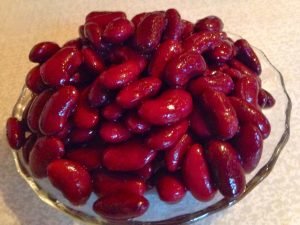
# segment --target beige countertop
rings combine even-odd
[[[274,169],[270,175],[242,201],[228,209],[204,219],[196,224],[220,224],[224,225],[235,224],[278,225],[300,225],[300,152],[298,148],[300,144],[300,106],[299,102],[300,90],[300,0],[270,0],[240,1],[218,0],[213,1],[205,0],[175,1],[111,0],[39,0],[1,0],[0,7],[0,56],[0,81],[0,102],[1,106],[0,115],[1,136],[0,145],[0,223],[4,225],[69,225],[78,223],[40,201],[16,171],[12,157],[5,139],[5,123],[20,92],[26,74],[32,65],[26,59],[31,46],[40,41],[49,40],[55,41],[61,44],[77,35],[78,25],[82,23],[85,15],[91,10],[121,10],[126,11],[129,17],[141,11],[148,11],[171,8],[177,8],[183,17],[192,21],[214,13],[223,19],[226,31],[231,31],[244,37],[253,45],[258,47],[264,51],[270,60],[283,74],[287,89],[292,99],[293,107],[291,122],[291,136]]]

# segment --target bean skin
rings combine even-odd
[[[112,143],[116,143],[123,142],[127,140],[131,137],[131,133],[129,131],[123,124],[114,122],[103,122],[99,130],[99,135],[105,142]]]
[[[128,129],[131,133],[138,134],[143,134],[150,130],[151,129],[151,125],[142,119],[136,114],[134,113],[130,113],[125,119],[125,121],[124,121]]]
[[[109,24],[111,22],[117,19],[126,19],[126,15],[124,12],[118,11],[111,12],[105,11],[101,11],[103,12],[93,12],[89,13],[86,17],[86,23],[92,22],[96,24],[101,28],[103,28]]]
[[[209,126],[208,117],[204,112],[203,109],[201,109],[197,107],[198,108],[194,108],[193,111],[190,116],[190,127],[194,134],[196,134],[197,137],[201,139],[205,139],[209,138],[213,136],[211,129]]]
[[[258,103],[261,108],[270,108],[274,106],[276,101],[272,95],[267,91],[263,89],[260,89],[258,95]]]
[[[195,25],[195,32],[207,31],[211,31],[220,32],[222,31],[224,25],[222,21],[219,17],[215,16],[209,16],[207,17],[206,17],[197,21]]]
[[[112,121],[116,121],[120,119],[123,116],[124,110],[120,105],[114,102],[109,104],[103,107],[101,113],[103,117],[107,120]]]
[[[174,40],[180,40],[181,38],[182,30],[181,17],[179,13],[176,9],[168,9],[165,14],[167,22],[167,25],[163,35],[163,40],[169,40],[167,39]]]
[[[119,44],[125,41],[133,35],[134,31],[134,26],[131,21],[127,20],[128,19],[118,18],[120,19],[116,19],[110,22],[105,28],[102,36],[104,40],[110,43],[117,44]]]
[[[211,51],[210,55],[209,55],[211,60],[212,60],[216,63],[224,63],[230,60],[234,57],[234,48],[232,43],[228,41],[223,41]]]
[[[70,145],[71,144],[79,144],[90,141],[94,138],[96,134],[96,130],[92,129],[87,129],[73,128],[70,133],[69,136]]]
[[[32,150],[35,143],[37,139],[37,136],[35,134],[31,134],[31,135],[27,137],[23,146],[22,147],[22,154],[24,162],[28,164],[29,163],[29,159],[30,153]]]
[[[95,23],[91,22],[89,22],[84,25],[84,33],[85,37],[96,49],[100,49],[101,48],[102,40],[102,35],[103,31],[99,25]]]
[[[88,98],[89,104],[93,107],[98,107],[102,105],[108,101],[108,97],[109,95],[107,90],[100,84],[97,83],[99,82],[94,81],[92,84],[88,94]]]
[[[241,72],[241,74],[243,74],[251,76],[257,76],[256,74],[240,61],[234,58],[235,59],[232,59],[229,63],[231,67]]]
[[[29,60],[32,62],[39,63],[43,63],[45,62],[60,49],[59,45],[53,42],[41,42],[35,45],[34,45],[29,54]]]
[[[86,47],[84,47],[81,51],[83,58],[83,66],[89,71],[94,74],[98,74],[97,75],[103,71],[105,67],[104,62],[100,57],[101,56],[97,55],[95,51],[90,48]]]
[[[7,119],[6,126],[6,136],[10,147],[16,150],[20,149],[23,145],[25,141],[25,131],[21,122],[22,121],[18,121],[17,118],[11,117]]]
[[[194,28],[194,24],[189,21],[185,20],[181,20],[182,26],[182,39],[183,41],[192,35],[193,33]]]
[[[256,107],[258,106],[258,102],[259,86],[257,79],[257,77],[251,76],[244,76],[237,81],[235,87],[234,96],[235,96],[244,100],[248,102]]]
[[[32,92],[37,93],[37,94],[42,92],[42,91],[46,89],[46,86],[43,81],[41,77],[40,69],[40,65],[36,66],[29,71],[26,77],[26,82],[25,80],[26,85]]]

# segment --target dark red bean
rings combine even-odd
[[[70,40],[63,44],[62,48],[67,47],[73,47],[78,49],[79,50],[82,48],[83,44],[82,40],[81,38],[78,38]]]
[[[102,85],[97,82],[94,81],[91,86],[90,90],[88,94],[88,98],[89,104],[93,107],[98,107],[102,105],[106,102],[108,101],[108,97],[109,95],[107,91]]]
[[[165,153],[165,159],[164,157],[166,167],[170,172],[174,172],[179,169],[182,163],[186,152],[189,148],[192,143],[192,139],[191,138],[188,134],[184,134],[181,138],[172,148],[168,149]]]
[[[248,42],[244,39],[238,39],[234,44],[237,49],[237,53],[236,58],[242,62],[247,66],[255,73],[258,75],[261,74],[261,65],[258,58],[256,54]]]
[[[182,121],[177,123],[166,127],[154,129],[153,130],[150,134],[147,139],[147,143],[152,149],[157,150],[163,150],[171,147],[175,145],[186,132],[190,123],[186,120]]]
[[[63,85],[69,80],[70,76],[77,72],[78,69],[82,62],[82,59],[80,51],[76,48],[72,47],[67,47],[63,48],[57,52],[48,60],[41,66],[40,71],[43,82],[48,85],[52,87],[58,87]]]
[[[130,113],[125,119],[125,125],[126,125],[128,130],[133,133],[138,134],[143,134],[150,130],[151,126],[151,125],[142,119],[136,114],[134,113]]]
[[[194,134],[196,134],[197,137],[201,139],[206,139],[212,137],[212,135],[213,135],[210,127],[209,126],[208,117],[203,110],[198,107],[194,107],[193,111],[190,116],[190,127]]]
[[[229,139],[233,137],[237,133],[239,126],[238,118],[236,114],[235,109],[231,104],[228,98],[223,93],[214,91],[210,89],[206,89],[200,97],[201,103],[203,107],[210,119],[211,125],[211,131],[219,137],[223,139]]]
[[[46,62],[46,61],[60,49],[59,45],[53,42],[41,42],[35,45],[34,45],[29,54],[29,59],[31,62],[42,63]]]
[[[88,103],[88,98],[89,88],[90,87],[86,88],[81,92],[79,97],[77,106],[73,114],[73,121],[75,126],[82,129],[89,129],[94,127],[98,124],[99,120],[99,114],[98,109],[92,108]]]
[[[69,133],[70,143],[73,144],[77,144],[87,142],[91,140],[95,137],[96,133],[97,132],[93,129],[87,129],[73,128],[70,134]]]
[[[259,85],[256,77],[252,76],[245,76],[236,81],[234,95],[235,96],[244,100],[252,104],[256,107],[258,106],[258,101]]]
[[[206,68],[206,64],[204,59],[200,54],[192,52],[186,52],[176,56],[168,62],[165,68],[165,79],[168,84],[172,87],[176,87],[179,86],[181,87],[187,84],[189,80],[196,76],[200,75],[204,72]]]
[[[89,174],[80,164],[67,160],[59,159],[61,160],[56,160],[49,164],[47,171],[49,179],[53,186],[59,189],[63,194],[72,204],[77,205],[81,205],[85,203],[89,197],[91,193],[92,189],[92,185],[91,178]]]
[[[74,108],[77,102],[78,96],[78,91],[72,86],[66,86],[61,88],[51,96],[45,105],[41,113],[39,121],[39,127],[41,132],[45,135],[52,135],[59,132],[65,125],[70,114]]]
[[[118,19],[126,19],[126,15],[124,12],[118,11],[112,12],[105,11],[101,12],[93,12],[87,15],[86,18],[86,23],[91,22],[96,23],[99,27],[103,28],[112,21]]]
[[[99,130],[99,135],[105,142],[112,143],[116,143],[123,142],[127,140],[131,137],[131,133],[129,131],[123,124],[114,122],[103,122]]]
[[[194,34],[184,40],[183,45],[183,49],[186,51],[190,51],[195,52],[199,54],[201,54],[206,51],[209,50],[211,50],[218,46],[221,42],[221,38],[219,34],[220,33],[209,31],[202,31],[204,32],[196,33]]]
[[[144,100],[149,97],[151,97],[157,94],[160,89],[161,85],[161,80],[155,77],[147,77],[138,80],[121,89],[116,98],[117,103],[124,108],[133,108],[137,106]]]
[[[194,197],[200,201],[207,201],[211,200],[214,196],[216,192],[206,161],[204,157],[204,152],[202,146],[198,144],[193,144],[187,152],[183,164],[182,171],[185,184],[187,188],[192,194]]]
[[[190,94],[184,90],[178,89],[172,89],[166,91],[161,95],[157,98],[153,100],[148,100],[143,103],[142,104],[138,111],[139,116],[143,119],[152,124],[157,125],[164,125],[177,122],[187,117],[191,113],[193,105],[192,99]]]
[[[153,163],[149,163],[147,164],[143,167],[142,168],[135,171],[134,170],[134,174],[135,174],[139,177],[144,180],[147,180],[152,176],[154,172],[154,168]]]
[[[158,194],[161,200],[166,202],[169,203],[176,203],[180,201],[185,195],[186,193],[186,189],[184,185],[180,179],[175,175],[168,173],[160,176],[158,179],[156,187]]]
[[[242,74],[239,70],[232,68],[226,68],[222,70],[222,72],[230,76],[234,82],[235,82],[244,76],[246,75],[244,74]]]
[[[31,134],[31,135],[27,137],[24,144],[22,148],[22,154],[24,162],[28,164],[29,163],[29,159],[30,153],[32,150],[35,143],[37,139],[37,136],[35,134]]]
[[[224,63],[232,59],[234,55],[234,50],[233,45],[231,42],[227,41],[222,41],[221,43],[212,50],[209,56],[210,56],[210,59],[217,63]]]
[[[150,52],[154,50],[158,45],[161,39],[163,31],[164,31],[166,24],[165,14],[160,12],[156,12],[152,13],[148,13],[150,14],[141,22],[139,24],[136,29],[135,38],[135,44],[139,50],[143,51],[144,52]]]
[[[102,109],[101,113],[104,118],[110,121],[116,121],[121,118],[124,112],[123,108],[120,107],[120,105],[114,102],[104,106]]]
[[[108,169],[112,171],[134,171],[142,168],[154,159],[156,155],[156,151],[153,150],[148,147],[142,142],[138,140],[132,140],[121,144],[108,146],[104,151],[103,160],[103,165]]]
[[[144,13],[140,13],[134,16],[131,20],[132,22],[135,26],[136,28],[140,23],[141,22],[149,15],[149,13],[143,12]]]
[[[182,30],[181,17],[179,13],[176,9],[168,9],[165,14],[166,19],[167,21],[167,25],[163,35],[163,40],[169,40],[167,39],[174,40],[180,40],[181,38]]]
[[[100,26],[97,24],[93,22],[89,22],[84,25],[84,34],[85,36],[92,45],[97,49],[101,48],[102,34],[103,32]]]
[[[239,155],[241,159],[242,166],[245,172],[249,173],[254,170],[257,166],[260,160],[262,152],[263,146],[263,138],[259,129],[254,125],[250,123],[246,123],[241,126],[239,133],[235,136],[233,140],[233,144]]]
[[[96,201],[93,206],[94,211],[98,214],[107,219],[118,220],[124,220],[140,216],[146,212],[149,206],[148,200],[142,196],[136,194],[124,192],[119,192],[101,198]]]
[[[97,148],[86,147],[82,148],[72,149],[66,153],[65,158],[78,163],[82,166],[84,166],[87,170],[91,171],[90,170],[96,169],[101,167],[102,156],[102,152],[101,149]]]
[[[246,183],[245,178],[244,171],[238,158],[238,155],[231,145],[229,143],[215,140],[209,143],[207,147],[206,155],[213,174],[218,188],[222,195],[229,198],[238,196],[238,195],[242,194],[245,189],[245,185]]]
[[[190,82],[189,89],[193,96],[199,96],[207,89],[211,89],[215,91],[221,92],[225,94],[228,94],[232,92],[234,88],[234,83],[230,76],[226,74],[221,72],[218,72],[213,75],[203,76],[196,79]]]
[[[102,36],[104,40],[110,43],[117,44],[119,44],[125,41],[133,35],[134,31],[134,26],[132,22],[126,19],[121,18],[111,21],[105,28],[103,34],[103,36]]]
[[[263,89],[260,89],[258,95],[258,103],[261,108],[269,108],[274,106],[276,101],[272,95],[267,91]]]
[[[150,76],[159,77],[157,78],[162,78],[164,71],[166,65],[168,61],[182,52],[182,48],[180,42],[179,42],[175,40],[166,40],[160,44],[153,57],[151,62],[150,63],[148,71]]]
[[[83,66],[90,72],[97,75],[103,71],[105,66],[103,61],[99,55],[93,50],[91,48],[85,47],[81,50],[81,51],[83,58]]]
[[[182,25],[182,39],[183,41],[187,38],[191,36],[193,33],[194,28],[194,24],[189,21],[185,20],[183,20],[181,21]]]
[[[26,85],[31,91],[35,93],[39,93],[46,89],[46,86],[41,77],[40,69],[40,65],[33,67],[28,73],[26,77],[26,82],[25,80]]]
[[[224,26],[222,21],[219,17],[215,16],[210,16],[206,17],[197,21],[194,28],[196,32],[206,31],[210,31],[221,32]]]
[[[70,133],[73,127],[72,126],[71,122],[68,120],[64,126],[59,132],[55,134],[55,136],[62,140],[65,140]]]
[[[245,65],[241,62],[239,60],[233,59],[229,62],[229,63],[231,67],[239,71],[243,74],[251,76],[256,76],[256,74]]]
[[[32,132],[37,133],[39,132],[39,122],[40,116],[45,105],[53,93],[54,92],[48,89],[44,91],[35,98],[32,103],[28,111],[27,120],[27,124],[29,128]]]
[[[24,129],[21,121],[18,121],[18,119],[14,117],[11,117],[7,120],[6,125],[6,136],[9,144],[11,148],[16,149],[14,150],[20,149],[23,145],[25,141],[25,131]]]
[[[271,129],[270,123],[269,122],[265,115],[256,107],[242,99],[234,97],[230,97],[230,101],[235,110],[240,123],[248,123],[248,122],[253,124],[259,128],[262,134],[264,139],[268,137],[270,133]]]
[[[100,74],[100,75],[95,82],[102,85],[106,88],[109,89],[118,89],[123,87],[127,85],[137,79],[141,72],[141,70],[139,64],[134,60],[130,60],[115,66],[111,66],[111,67]]]
[[[54,160],[62,158],[65,152],[64,148],[64,144],[58,138],[54,137],[41,137],[36,140],[36,141],[30,154],[29,161],[29,165],[31,172],[33,176],[38,178],[42,178],[47,176],[47,166]]]
[[[137,194],[142,196],[145,193],[146,189],[146,185],[144,181],[136,176],[120,173],[111,173],[102,171],[98,171],[94,176],[93,182],[94,186],[94,191],[97,195],[102,196],[106,196],[114,193],[123,192],[127,192]]]

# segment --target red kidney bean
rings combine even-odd
[[[59,132],[55,134],[55,138],[56,137],[60,139],[65,141],[66,137],[67,138],[71,131],[73,127],[72,126],[71,122],[68,120],[64,126]]]
[[[29,128],[32,132],[37,133],[39,132],[39,122],[40,116],[45,105],[51,96],[52,96],[53,92],[52,90],[47,89],[37,96],[33,101],[28,111],[27,120],[27,124]]]
[[[138,80],[121,89],[116,98],[117,103],[124,108],[133,108],[137,106],[144,100],[149,97],[151,97],[157,94],[160,89],[162,81],[155,77],[147,77]]]
[[[123,142],[127,140],[131,137],[131,133],[129,131],[123,124],[114,122],[103,122],[99,130],[99,135],[105,142],[112,143],[116,143]]]
[[[139,24],[136,29],[135,36],[135,44],[139,50],[143,51],[144,52],[150,52],[154,50],[158,45],[161,39],[163,31],[164,31],[166,24],[165,14],[161,12],[152,12],[154,13],[149,13],[149,15],[144,18]]]
[[[42,63],[46,62],[46,61],[60,49],[59,45],[53,42],[41,42],[35,45],[34,45],[29,54],[29,59],[31,62]]]
[[[78,91],[72,86],[66,86],[61,88],[52,95],[44,106],[39,119],[39,127],[41,132],[45,135],[52,135],[62,130],[65,125],[70,114],[74,108],[77,102],[78,96]]]
[[[142,142],[138,140],[132,140],[121,144],[108,146],[105,150],[103,156],[103,165],[108,169],[112,171],[134,171],[142,168],[154,159],[156,155],[156,151],[153,150],[148,147]]]
[[[264,139],[268,137],[270,133],[271,129],[270,123],[269,122],[265,115],[256,107],[242,99],[235,97],[229,97],[230,101],[235,110],[240,123],[251,123],[258,127],[262,134]]]
[[[123,192],[127,192],[136,194],[141,196],[145,193],[146,189],[146,185],[144,181],[136,176],[120,173],[112,173],[101,171],[100,171],[95,174],[93,181],[94,187],[94,191],[97,195],[102,196],[106,196],[114,193]]]
[[[89,105],[87,100],[88,100],[89,87],[87,87],[80,93],[77,106],[73,114],[73,121],[75,126],[82,129],[89,129],[94,127],[98,124],[99,120],[99,114],[98,109],[93,108]]]
[[[246,75],[242,74],[239,70],[232,68],[225,68],[221,71],[224,73],[230,76],[234,82],[235,82],[244,76]]]
[[[196,32],[206,31],[210,31],[221,32],[223,29],[224,24],[220,18],[216,16],[210,16],[206,17],[197,21],[194,28]]]
[[[246,183],[245,178],[244,171],[239,160],[238,155],[231,145],[229,143],[215,140],[208,143],[206,154],[209,165],[210,166],[219,190],[223,196],[231,198],[231,197],[235,197],[243,193],[245,189],[245,185]]]
[[[234,83],[230,76],[226,74],[221,72],[218,72],[213,75],[203,76],[196,79],[191,82],[190,81],[189,90],[193,96],[199,96],[207,89],[211,89],[215,91],[221,92],[227,95],[228,94],[232,92],[234,88]]]
[[[30,154],[29,159],[29,166],[32,173],[34,177],[41,178],[46,177],[47,175],[47,166],[54,160],[62,158],[65,152],[64,148],[64,144],[58,138],[54,137],[41,137],[36,140],[36,141]]]
[[[234,55],[234,50],[233,45],[231,42],[227,41],[223,41],[211,51],[210,55],[209,55],[212,60],[217,63],[224,63],[232,59]]]
[[[261,133],[259,129],[254,125],[250,123],[246,123],[241,126],[239,133],[235,136],[233,140],[233,144],[239,155],[241,160],[242,166],[245,172],[249,173],[254,170],[257,166],[261,157],[263,146],[263,138]]]
[[[91,171],[90,170],[96,169],[101,167],[102,156],[102,152],[101,149],[97,148],[88,147],[84,147],[82,148],[72,149],[66,153],[65,158],[78,163],[82,166],[84,166],[87,170]]]
[[[50,163],[47,169],[48,176],[50,181],[54,187],[58,188],[63,194],[72,204],[77,205],[81,205],[85,203],[89,197],[91,193],[92,189],[92,185],[91,178],[89,174],[84,167],[77,163],[67,160],[59,159],[61,160],[56,160]]]
[[[172,87],[183,86],[188,83],[189,80],[194,77],[203,74],[203,73],[206,69],[206,63],[204,59],[200,54],[193,52],[186,52],[176,56],[168,62],[165,68],[165,79],[168,84]]]
[[[102,31],[101,27],[97,24],[93,22],[89,22],[84,25],[84,34],[87,39],[96,49],[100,49],[101,48],[102,36],[103,31]]]
[[[83,45],[82,39],[80,38],[75,38],[77,39],[73,39],[69,41],[67,41],[67,42],[63,44],[62,48],[67,47],[73,47],[79,49],[77,50],[81,50],[81,49]]]
[[[146,68],[147,62],[146,58],[142,55],[134,50],[126,46],[119,46],[111,51],[110,54],[110,59],[111,63],[116,64],[117,64],[131,60],[135,60],[138,65],[140,66],[140,70],[142,71]]]
[[[25,132],[30,131],[30,130],[27,123],[28,113],[33,101],[37,96],[35,95],[33,95],[28,102],[24,109],[23,109],[21,121],[23,128]]]
[[[194,133],[195,133],[198,138],[202,139],[206,139],[212,137],[212,132],[210,126],[209,128],[208,116],[204,113],[203,109],[198,108],[200,107],[195,107],[193,110],[193,111],[190,116],[190,127],[193,132]]]
[[[69,136],[71,145],[72,144],[77,144],[87,142],[91,140],[95,137],[96,133],[97,132],[93,129],[87,129],[73,128]]]
[[[163,35],[163,40],[169,40],[167,39],[176,40],[180,40],[181,38],[182,30],[181,17],[179,13],[176,9],[168,9],[165,14],[165,15],[167,22],[166,28]]]
[[[182,40],[184,40],[189,37],[193,34],[194,26],[194,24],[189,21],[185,20],[181,20],[182,26],[181,24],[182,28]]]
[[[178,170],[181,165],[184,158],[184,156],[187,150],[188,150],[192,143],[192,139],[191,138],[188,134],[184,134],[176,144],[171,148],[167,150],[166,150],[164,159],[165,161],[166,168],[171,172],[176,172],[174,171]]]
[[[57,52],[48,60],[41,66],[40,71],[43,82],[48,85],[52,87],[58,87],[63,85],[69,80],[70,76],[74,74],[78,69],[82,62],[82,58],[80,53],[77,48],[71,47],[67,47],[63,48]]]
[[[105,67],[104,61],[101,58],[95,51],[90,48],[86,47],[84,47],[81,51],[83,58],[83,66],[90,72],[97,75],[103,71]]]
[[[131,20],[132,22],[135,26],[136,28],[140,23],[141,22],[149,15],[149,13],[143,12],[144,13],[140,13],[134,16]]]
[[[101,198],[96,201],[93,206],[94,211],[98,214],[107,219],[120,220],[124,220],[140,216],[146,212],[149,206],[148,200],[142,196],[132,193],[122,192],[118,192]]]
[[[235,96],[244,100],[252,104],[256,107],[258,106],[258,101],[259,85],[257,80],[256,77],[252,76],[245,76],[236,81],[234,95]]]
[[[120,105],[114,102],[109,104],[103,107],[101,112],[103,117],[108,120],[111,121],[116,121],[121,118],[124,112],[124,111],[120,106]]]
[[[256,74],[245,65],[241,62],[239,60],[233,59],[229,62],[229,63],[232,68],[236,69],[242,73],[242,74],[252,76],[256,76]]]
[[[258,103],[261,108],[269,108],[274,106],[276,101],[275,100],[273,96],[267,91],[263,89],[260,89],[258,95]]]
[[[172,89],[164,92],[157,98],[153,100],[148,100],[143,103],[142,104],[138,111],[139,116],[143,119],[152,124],[157,125],[164,125],[177,122],[187,117],[191,113],[193,105],[192,99],[190,94],[184,90],[178,89]]]
[[[34,134],[29,134],[31,135],[27,137],[23,146],[22,147],[22,154],[24,162],[28,164],[29,162],[29,156],[37,139],[37,136]]]
[[[126,19],[126,15],[124,12],[118,11],[112,12],[104,11],[102,12],[93,12],[86,16],[86,23],[91,22],[96,23],[99,27],[103,28],[108,25],[111,21],[113,21],[117,19]]]
[[[105,28],[102,36],[104,40],[110,43],[117,44],[119,44],[125,41],[133,35],[134,31],[134,26],[132,22],[126,19],[121,18],[113,20],[109,23],[108,24]]]
[[[28,73],[26,77],[26,82],[25,80],[26,85],[31,91],[35,93],[39,93],[46,89],[46,86],[43,81],[41,77],[40,69],[40,65],[33,67]]]
[[[157,182],[156,187],[158,194],[161,200],[166,202],[169,203],[176,203],[180,201],[185,195],[186,193],[186,189],[184,185],[181,180],[177,176],[170,173],[166,173],[168,174],[164,174],[159,177]]]
[[[248,42],[244,39],[238,39],[234,44],[237,50],[237,53],[236,58],[240,60],[241,61],[253,71],[258,75],[261,74],[261,65],[257,56],[252,48]]]
[[[185,184],[187,188],[192,194],[194,197],[200,201],[207,201],[211,200],[214,196],[216,192],[214,185],[208,166],[204,157],[204,152],[202,146],[199,144],[193,144],[187,152],[183,164],[182,171]]]
[[[94,81],[91,86],[88,94],[88,98],[89,104],[93,107],[99,107],[104,104],[104,103],[108,101],[108,97],[109,95],[108,91],[100,84],[97,83],[99,82]]]
[[[201,54],[206,51],[209,50],[211,50],[218,46],[221,42],[221,38],[219,34],[220,33],[209,31],[202,31],[204,32],[196,33],[187,38],[183,41],[183,49],[186,51],[190,51],[195,52],[199,54]]]
[[[165,127],[154,129],[153,130],[150,134],[147,139],[147,143],[152,149],[157,150],[163,150],[171,147],[175,145],[186,132],[190,123],[186,120],[183,120],[175,124]]]
[[[130,60],[121,64],[113,66],[101,73],[100,75],[95,82],[104,86],[105,88],[110,89],[118,89],[123,87],[127,85],[137,79],[141,72],[141,70],[139,64],[134,60]]]
[[[150,76],[159,77],[157,78],[162,78],[164,71],[165,68],[168,61],[182,52],[182,48],[180,42],[179,42],[175,40],[166,40],[160,44],[154,55],[152,60],[150,63],[148,71]]]
[[[143,134],[150,130],[151,126],[151,125],[142,119],[136,114],[134,113],[130,113],[125,119],[124,121],[126,126],[129,131],[135,134]]]
[[[144,180],[148,180],[152,175],[154,171],[154,167],[152,162],[145,165],[145,166],[140,169],[139,169],[135,171],[134,170],[134,174],[135,174],[139,177]]]
[[[223,93],[214,91],[210,89],[206,89],[200,97],[201,102],[204,109],[207,113],[207,115],[211,118],[210,122],[212,123],[211,130],[213,132],[219,137],[223,139],[229,139],[233,137],[237,132],[239,128],[238,118],[236,114],[235,109],[231,104],[228,98]]]
[[[6,126],[6,136],[10,147],[16,150],[20,149],[23,145],[25,141],[25,131],[24,129],[21,121],[18,121],[18,119],[14,117],[11,117],[7,119]]]

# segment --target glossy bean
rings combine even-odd
[[[93,107],[98,107],[102,105],[106,102],[108,101],[109,94],[107,90],[100,84],[97,83],[99,82],[94,81],[91,86],[88,94],[88,98],[89,104]]]
[[[211,60],[216,63],[224,63],[230,60],[234,57],[234,48],[232,43],[228,41],[222,41],[219,45],[214,48],[210,53],[210,55],[209,55]]]
[[[274,97],[267,91],[263,89],[260,89],[258,95],[258,103],[261,108],[269,108],[274,106],[276,101]]]
[[[32,150],[35,143],[37,139],[37,136],[35,134],[31,134],[31,135],[27,137],[25,141],[23,146],[22,147],[22,155],[24,162],[28,164],[29,163],[29,159],[30,153]]]
[[[193,111],[190,116],[190,127],[193,132],[197,137],[201,139],[205,139],[209,138],[213,136],[213,131],[212,133],[210,126],[209,128],[209,124],[208,120],[209,120],[208,116],[205,114],[204,110],[197,107],[198,108],[194,108]]]
[[[97,132],[93,129],[87,129],[73,128],[69,135],[70,140],[70,144],[78,144],[90,141],[91,140],[95,137],[96,133]]]
[[[166,28],[163,35],[163,40],[169,40],[167,39],[174,40],[180,40],[181,38],[182,30],[181,17],[179,13],[176,9],[168,9],[165,14],[165,15],[167,22]]]
[[[116,143],[123,142],[127,140],[131,137],[131,133],[129,131],[123,124],[114,122],[103,122],[98,132],[101,139],[102,138],[105,142],[112,143]]]
[[[104,106],[102,109],[101,113],[103,117],[107,120],[112,121],[116,121],[121,118],[124,112],[124,109],[118,104],[114,102]]]
[[[256,77],[252,76],[244,76],[237,81],[235,85],[234,96],[235,96],[244,100],[248,102],[256,107],[258,106],[258,101],[259,85]]]
[[[32,92],[37,93],[37,94],[42,92],[42,91],[46,89],[46,86],[41,77],[40,68],[39,64],[38,66],[33,67],[28,73],[26,77],[26,82],[25,80],[26,85]]]
[[[93,22],[89,22],[84,25],[84,34],[86,38],[96,49],[100,49],[101,48],[102,40],[102,35],[103,31],[99,25]]]
[[[29,59],[31,62],[42,63],[46,62],[46,61],[60,49],[59,45],[53,42],[41,42],[35,45],[34,45],[29,54]]]
[[[91,22],[96,23],[99,27],[103,28],[109,24],[111,22],[117,19],[126,19],[126,15],[124,12],[118,11],[113,11],[111,12],[107,11],[103,11],[101,12],[93,12],[89,13],[86,17],[86,23]]]
[[[102,36],[104,40],[110,43],[117,44],[123,43],[125,41],[133,35],[134,31],[134,26],[131,21],[122,18],[118,18],[108,23],[103,32],[103,36]]]
[[[241,74],[243,74],[251,76],[255,76],[257,75],[244,64],[240,61],[234,58],[235,59],[232,59],[229,63],[231,67],[241,72]]]
[[[18,121],[18,119],[14,117],[11,117],[7,119],[6,126],[6,136],[10,147],[16,150],[20,149],[23,145],[25,140],[25,131],[24,129],[21,121]]]
[[[143,134],[150,130],[151,126],[149,123],[142,119],[136,114],[134,113],[130,113],[125,119],[125,121],[124,121],[127,128],[131,133],[138,134]]]
[[[182,26],[181,24],[182,28],[182,39],[183,41],[192,35],[193,33],[194,28],[194,24],[192,22],[185,20],[181,20]]]
[[[90,72],[97,75],[103,71],[105,67],[104,61],[101,58],[95,51],[90,48],[86,47],[84,47],[81,51],[83,58],[83,66]]]
[[[194,28],[196,32],[206,31],[210,31],[221,32],[223,29],[224,24],[220,18],[216,16],[210,16],[206,17],[197,21]]]

